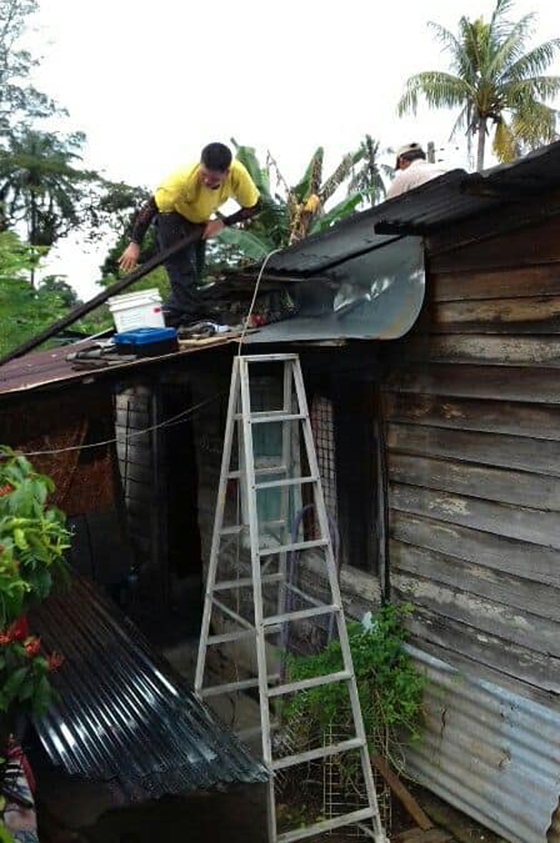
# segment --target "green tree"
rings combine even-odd
[[[536,16],[530,13],[514,23],[506,18],[513,5],[512,0],[498,0],[489,23],[481,17],[471,21],[466,17],[460,18],[457,36],[437,23],[429,23],[437,39],[451,58],[451,72],[427,71],[410,77],[398,106],[398,113],[416,112],[419,99],[423,97],[431,108],[461,108],[451,136],[459,129],[465,129],[471,138],[477,134],[477,170],[482,170],[484,165],[485,143],[490,125],[495,127],[493,147],[499,161],[509,161],[525,151],[556,140],[557,111],[548,104],[560,91],[560,77],[544,75],[560,47],[560,39],[553,39],[534,47],[528,47]]]
[[[40,286],[37,290],[28,283],[29,273],[38,266],[42,251],[22,243],[14,232],[0,232],[0,323],[2,327],[0,334],[0,355],[4,355],[13,348],[34,335],[64,314],[68,308],[64,295],[47,284],[44,289]]]
[[[6,149],[0,151],[0,206],[3,211],[3,228],[14,228],[22,224],[26,227],[28,240],[31,245],[50,247],[60,238],[79,226],[84,220],[84,185],[100,179],[96,174],[76,167],[86,136],[78,132],[66,136],[51,132],[43,132],[24,125],[8,135]]]
[[[0,137],[24,118],[28,119],[52,115],[57,109],[53,101],[45,94],[34,88],[29,81],[30,72],[40,63],[28,51],[21,48],[20,42],[29,18],[38,10],[38,3],[34,0],[0,0]]]

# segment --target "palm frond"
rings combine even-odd
[[[458,39],[452,32],[433,21],[429,21],[427,26],[433,30],[436,39],[442,45],[443,51],[448,51],[451,55],[451,63],[458,76],[467,79],[475,79],[475,69],[472,63],[471,57],[465,49],[464,43]]]
[[[518,81],[516,80],[505,83],[502,87],[502,100],[505,108],[523,108],[528,101],[549,100],[557,96],[560,92],[560,77],[552,76],[537,76]]]
[[[453,126],[450,136],[451,141],[461,129],[467,132],[471,129],[472,122],[471,111],[471,107],[469,103],[466,103],[462,109]]]
[[[514,24],[506,17],[515,4],[515,0],[497,0],[497,2],[490,20],[490,29],[492,37],[495,42],[503,41],[507,36],[511,30]],[[533,12],[524,16],[519,23],[523,23],[523,28],[527,28],[528,32],[537,15]]]
[[[518,155],[520,151],[517,145],[515,136],[511,129],[508,125],[505,120],[501,120],[496,127],[493,143],[493,151],[500,162],[509,162],[515,159]]]
[[[540,76],[553,61],[558,50],[560,50],[560,38],[556,38],[543,43],[535,47],[528,52],[521,56],[512,64],[505,68],[502,77],[505,80],[515,80],[520,81],[525,79],[529,76]]]
[[[408,112],[416,113],[419,100],[422,96],[430,107],[454,107],[461,106],[469,96],[473,96],[475,92],[465,80],[448,73],[437,71],[426,71],[409,78],[406,83],[405,92],[397,107],[399,117]]]
[[[527,15],[510,27],[508,32],[504,32],[503,37],[493,39],[493,45],[492,56],[488,64],[488,77],[498,78],[504,75],[508,69],[523,57],[528,37],[533,29],[532,25],[533,15]]]
[[[523,107],[513,114],[511,122],[511,128],[517,142],[525,149],[530,150],[557,140],[557,111],[541,103],[527,102]]]

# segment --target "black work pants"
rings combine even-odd
[[[205,240],[197,240],[166,261],[164,265],[170,281],[171,293],[164,307],[166,325],[175,326],[200,319],[203,315],[200,310],[196,288],[204,267]],[[158,214],[155,221],[158,247],[163,251],[198,230],[200,226],[189,222],[181,214],[173,213]]]

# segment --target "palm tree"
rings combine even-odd
[[[494,151],[500,161],[509,161],[525,151],[556,140],[557,110],[546,104],[560,92],[560,77],[543,75],[553,60],[560,46],[560,39],[553,39],[527,50],[527,45],[533,29],[536,14],[528,14],[515,23],[507,20],[506,16],[513,4],[512,0],[498,0],[489,23],[481,18],[472,21],[465,17],[460,18],[458,35],[433,22],[429,23],[437,39],[451,56],[451,72],[429,71],[412,76],[406,83],[405,92],[398,105],[399,115],[416,111],[419,99],[423,96],[430,107],[461,108],[451,136],[459,129],[465,129],[469,137],[478,136],[477,171],[484,167],[485,142],[490,124],[495,126],[493,145]]]
[[[348,194],[358,192],[362,195],[364,203],[372,207],[385,197],[386,190],[382,175],[391,176],[394,169],[384,164],[379,164],[378,158],[380,150],[380,143],[367,133],[360,147],[361,157],[358,168],[354,167],[348,187]]]
[[[50,247],[61,237],[80,224],[82,207],[87,195],[85,184],[99,178],[96,174],[76,168],[74,164],[80,157],[79,153],[84,142],[84,135],[78,133],[65,137],[49,132],[41,132],[25,126],[19,130],[9,133],[7,149],[0,150],[0,206],[3,226],[12,228],[24,223],[27,229],[28,241],[33,246]]]

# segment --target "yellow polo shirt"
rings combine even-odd
[[[219,188],[213,190],[203,185],[199,179],[200,162],[193,164],[174,172],[158,186],[154,195],[156,205],[161,213],[177,212],[193,223],[203,223],[209,220],[213,213],[230,198],[235,199],[244,208],[253,207],[259,199],[259,193],[246,168],[238,160],[233,160],[226,178]]]

